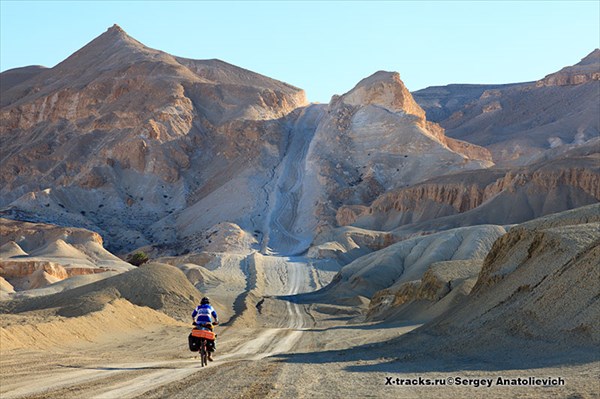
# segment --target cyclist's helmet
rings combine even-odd
[[[201,301],[201,305],[208,304],[210,304],[210,299],[207,297],[203,297]]]

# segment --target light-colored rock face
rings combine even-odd
[[[241,229],[238,225],[231,223],[224,222],[219,223],[205,231],[195,235],[188,236],[187,242],[180,244],[191,252],[197,252],[201,250],[209,252],[244,254],[248,254],[257,248],[258,241],[256,236],[250,234]]]
[[[470,225],[475,223],[512,224],[576,207],[600,202],[600,155],[592,149],[590,153],[547,161],[515,170],[491,169],[484,171],[467,172],[445,177],[441,177],[405,188],[387,192],[378,198],[369,206],[346,206],[339,209],[336,215],[337,222],[341,225],[351,225],[362,228],[389,231],[405,225],[418,224],[415,230],[433,230]]]
[[[390,72],[380,71],[362,80],[349,92],[343,95],[340,99],[343,103],[353,106],[359,107],[369,105],[375,105],[393,112],[403,112],[407,114],[413,115],[422,120],[425,120],[425,113],[421,107],[415,102],[412,96],[400,79],[400,75],[396,72]]]
[[[512,229],[497,241],[486,258],[473,291],[460,308],[447,313],[428,329],[444,331],[455,337],[468,336],[477,338],[471,342],[475,349],[512,338],[540,339],[562,345],[574,346],[592,343],[597,346],[600,341],[600,336],[597,328],[600,305],[598,294],[600,247],[600,205],[593,205],[528,222]]]
[[[7,294],[14,293],[14,287],[9,283],[2,277],[0,277],[0,294]]]
[[[413,184],[428,178],[460,170],[490,167],[491,163],[476,156],[472,159],[460,152],[458,144],[453,151],[449,146],[441,128],[426,121],[423,112],[395,73],[379,72],[362,81],[351,91],[339,97],[334,97],[317,127],[307,155],[306,166],[306,189],[300,202],[300,209],[311,213],[318,231],[334,224],[335,212],[341,206],[367,203],[388,190]],[[316,209],[310,206],[316,203]]]
[[[32,219],[85,227],[102,233],[111,249],[130,249],[152,243],[173,242],[178,238],[172,229],[149,229],[151,225],[209,196],[229,181],[249,171],[254,178],[243,177],[248,193],[260,192],[266,178],[256,177],[267,173],[282,158],[287,134],[281,119],[294,109],[307,103],[302,90],[217,60],[192,60],[180,58],[145,47],[115,26],[55,67],[35,74],[3,92],[0,131],[3,143],[3,173],[0,177],[0,206],[11,206],[14,212],[24,212]],[[221,214],[198,227],[204,229],[224,220],[237,218]],[[257,198],[249,207],[255,208],[264,198]],[[236,198],[229,198],[229,208],[235,208]],[[246,218],[245,228],[252,230],[251,222]],[[256,209],[245,209],[243,213],[248,214]]]
[[[28,255],[17,243],[13,241],[9,241],[0,247],[0,257],[5,258],[9,258],[21,256],[26,256]]]
[[[596,49],[576,65],[567,67],[536,82],[497,86],[457,85],[424,89],[414,94],[419,103],[433,119],[444,127],[449,137],[460,139],[487,148],[492,153],[494,162],[502,166],[520,166],[536,160],[546,151],[561,146],[578,146],[600,136],[600,123],[597,116],[600,99],[600,50]]]
[[[7,281],[17,290],[26,290],[40,288],[74,276],[86,275],[111,271],[121,272],[132,269],[133,267],[105,250],[102,245],[102,239],[99,234],[84,229],[74,228],[66,228],[47,224],[19,222],[0,218],[0,276]]]

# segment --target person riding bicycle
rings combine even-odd
[[[218,325],[218,318],[217,314],[215,310],[210,304],[210,299],[207,297],[203,297],[199,306],[198,305],[192,313],[192,317],[197,328],[213,330],[213,325]],[[208,358],[209,361],[212,361],[212,354],[216,349],[215,340],[211,341],[207,340]]]

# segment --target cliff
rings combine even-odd
[[[465,222],[504,224],[518,223],[553,212],[566,210],[575,204],[582,206],[600,201],[600,172],[597,153],[591,153],[583,156],[569,157],[544,162],[524,168],[511,170],[489,169],[485,171],[469,172],[434,179],[409,187],[392,191],[381,196],[369,206],[340,207],[335,218],[340,225],[354,225],[359,227],[377,230],[391,230],[405,225],[430,221],[430,225],[435,225],[435,219],[472,212],[463,218]],[[509,212],[501,212],[509,207],[513,210]]]
[[[174,56],[146,47],[115,25],[53,68],[37,70],[20,80],[13,76],[20,71],[5,71],[1,79],[13,82],[3,90],[0,112],[0,135],[3,145],[0,181],[0,207],[8,208],[26,220],[43,221],[87,228],[101,233],[111,249],[126,251],[151,243],[172,244],[187,237],[178,237],[179,226],[150,228],[156,223],[204,199],[234,179],[245,179],[247,173],[266,177],[247,181],[247,191],[257,191],[255,202],[247,205],[255,210],[236,213],[240,200],[230,196],[220,201],[230,211],[198,224],[189,234],[201,232],[224,220],[237,222],[250,231],[257,227],[252,222],[263,209],[257,209],[264,201],[262,189],[269,172],[281,161],[289,134],[283,120],[291,111],[306,104],[304,92],[290,85],[217,60],[192,60]]]
[[[66,228],[54,225],[22,222],[0,218],[0,277],[12,285],[17,291],[41,288],[74,276],[86,275],[110,271],[121,272],[129,270],[133,267],[105,250],[102,245],[102,239],[99,234],[84,229],[74,228]]]
[[[425,110],[429,118],[445,128],[447,136],[485,147],[492,153],[494,163],[501,166],[521,166],[535,161],[547,151],[557,148],[581,145],[600,136],[600,122],[597,117],[600,98],[600,50],[596,49],[578,63],[564,68],[537,81],[503,85],[453,85],[427,88],[414,93],[415,99]]]
[[[600,49],[596,49],[591,53],[589,54],[578,63],[573,66],[566,67],[557,72],[548,75],[544,78],[536,82],[536,86],[568,86],[577,85],[600,80]]]
[[[317,126],[306,157],[306,188],[300,201],[300,209],[312,214],[313,223],[309,225],[318,232],[335,224],[335,215],[338,208],[346,206],[359,206],[372,201],[385,192],[414,184],[423,180],[461,170],[482,169],[492,165],[488,150],[469,144],[447,139],[442,127],[425,119],[425,113],[414,100],[402,82],[398,73],[380,71],[362,80],[350,91],[340,96],[334,96]]]

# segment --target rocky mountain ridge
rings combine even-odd
[[[316,236],[338,225],[354,224],[371,229],[398,228],[408,223],[434,223],[433,219],[467,214],[499,196],[531,198],[535,189],[553,190],[556,184],[568,187],[569,193],[557,193],[555,203],[545,202],[515,219],[519,221],[598,200],[592,157],[569,168],[567,159],[554,175],[551,164],[537,174],[525,170],[489,171],[497,154],[494,143],[481,146],[446,135],[443,127],[426,118],[429,105],[422,108],[404,85],[398,73],[380,71],[364,79],[344,95],[334,96],[329,104],[307,104],[303,90],[218,60],[190,60],[145,47],[116,25],[53,68],[23,68],[2,73],[3,82],[0,133],[3,145],[0,202],[2,215],[20,220],[83,227],[102,234],[109,249],[123,254],[140,247],[168,255],[217,247],[227,241],[234,252],[259,251],[263,253],[300,254],[308,249]],[[459,101],[452,100],[462,93],[459,85],[446,92],[443,102],[465,110],[475,107],[471,101],[529,92],[518,85],[471,87]],[[576,90],[586,86],[582,106],[588,116],[595,80],[575,85]],[[597,56],[588,57],[568,73],[594,68]],[[542,153],[547,161],[570,154],[559,147]],[[593,125],[572,143],[573,148],[593,134]],[[458,174],[474,184],[457,183],[451,175]],[[536,134],[519,134],[519,140],[537,140]],[[570,90],[560,86],[540,90]],[[480,216],[468,216],[469,224]],[[210,237],[220,237],[217,245]]]
[[[364,79],[345,95],[334,97],[329,105],[306,105],[304,92],[292,86],[217,60],[189,60],[148,48],[125,33],[120,27],[114,26],[55,67],[33,72],[30,77],[3,89],[0,131],[3,143],[0,203],[5,216],[87,228],[102,234],[110,249],[123,253],[147,245],[161,246],[175,252],[194,249],[220,222],[232,223],[254,239],[254,250],[296,253],[307,249],[315,233],[335,224],[335,211],[341,205],[367,202],[389,189],[453,171],[491,166],[489,151],[481,147],[445,137],[443,129],[425,119],[425,112],[418,106],[396,73],[380,71]],[[8,71],[2,75],[8,78],[17,71]]]
[[[492,165],[488,152],[483,148],[446,138],[443,129],[425,119],[425,113],[414,101],[397,73],[380,71],[358,83],[353,89],[341,96],[334,96],[315,130],[306,158],[306,182],[299,206],[305,214],[310,214],[310,204],[316,204],[312,223],[308,226],[318,232],[335,224],[335,210],[345,204],[362,204],[391,189],[413,184],[427,178],[462,170],[487,168]]]
[[[340,207],[335,217],[339,225],[352,225],[363,228],[378,230],[391,230],[404,225],[429,221],[452,215],[459,215],[482,206],[486,209],[492,209],[488,202],[494,204],[495,209],[502,209],[508,212],[496,212],[496,217],[482,210],[471,222],[480,223],[512,224],[548,214],[594,203],[600,201],[600,172],[599,166],[600,154],[594,148],[590,148],[591,153],[581,156],[574,156],[542,162],[526,167],[507,170],[494,168],[483,171],[466,172],[440,177],[404,188],[387,192],[378,198],[369,206],[356,205]],[[528,207],[534,213],[519,216],[517,210]],[[470,217],[465,216],[464,219],[467,224]],[[546,198],[533,199],[541,195]],[[507,211],[512,206],[514,211]]]
[[[217,60],[200,61],[178,58],[146,47],[115,26],[53,68],[47,69],[2,92],[0,135],[3,143],[0,205],[18,209],[32,219],[90,228],[103,234],[112,249],[129,249],[154,242],[168,242],[174,239],[161,233],[155,238],[147,234],[149,226],[176,211],[186,208],[223,184],[221,180],[251,171],[255,174],[275,165],[283,154],[287,134],[281,118],[306,102],[304,92],[291,86]],[[264,182],[260,179],[254,185],[260,187]]]
[[[502,166],[519,166],[535,161],[546,151],[563,146],[580,145],[600,136],[597,105],[600,100],[600,49],[596,49],[578,63],[546,76],[538,81],[503,85],[454,85],[427,88],[413,93],[417,102],[424,108],[429,118],[445,128],[448,136],[486,147],[492,153],[494,162]]]
[[[537,85],[456,86],[426,91],[427,105],[411,95],[396,72],[378,71],[327,104],[306,104],[302,90],[217,60],[190,60],[149,49],[115,26],[54,68],[22,68],[1,73],[0,141],[0,347],[2,362],[1,397],[194,397],[204,382],[196,377],[200,366],[181,351],[190,330],[189,312],[207,295],[218,313],[224,341],[207,371],[231,382],[221,394],[226,397],[310,397],[333,392],[340,397],[398,396],[398,390],[368,382],[399,373],[408,379],[459,375],[482,384],[477,392],[500,397],[528,396],[595,397],[598,388],[589,377],[597,374],[600,236],[600,138],[593,134],[597,81],[585,74],[594,57]],[[482,386],[492,380],[503,377],[560,376],[567,386]],[[473,397],[474,385],[438,390],[397,387],[412,396]],[[445,123],[457,123],[449,129],[474,129],[464,135],[487,142],[484,147],[446,135]],[[122,260],[140,250],[151,259],[137,268]],[[442,119],[454,113],[456,120],[437,123],[431,109]]]
[[[555,73],[550,74],[536,82],[536,86],[568,86],[581,84],[600,80],[600,49],[595,49],[594,51],[585,57],[578,63],[573,66],[566,67]]]

